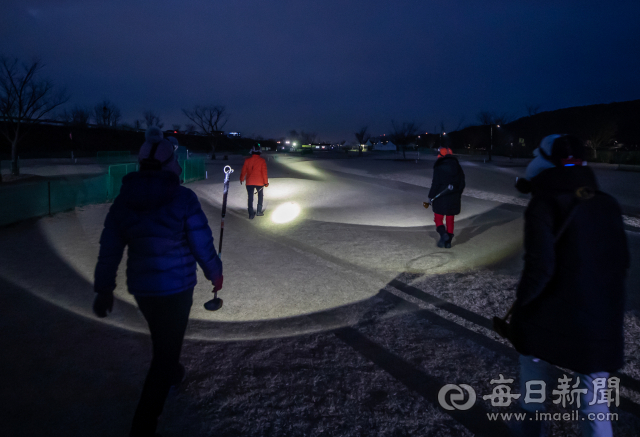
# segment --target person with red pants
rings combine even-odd
[[[433,200],[432,205],[434,213],[434,221],[436,225],[436,230],[440,235],[440,239],[436,245],[439,247],[451,248],[451,243],[454,236],[454,216],[460,213],[461,209],[461,196],[465,186],[465,175],[457,159],[452,153],[451,149],[444,147],[439,148],[438,158],[434,165],[433,177],[431,186],[428,197]],[[453,189],[447,189],[452,184]],[[444,225],[446,216],[446,227]]]
[[[258,194],[257,211],[257,216],[264,216],[263,203],[263,187],[269,187],[266,161],[260,156],[261,150],[259,145],[254,145],[251,151],[251,157],[246,159],[243,165],[240,177],[240,183],[246,180],[246,186],[248,197],[248,207],[249,219],[253,219],[256,215],[253,206],[253,200],[254,192],[256,189]]]

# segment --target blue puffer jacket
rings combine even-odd
[[[196,285],[196,262],[201,266],[207,279],[214,281],[222,274],[222,265],[214,247],[212,233],[197,197],[193,191],[180,185],[178,176],[168,171],[132,172],[124,177],[120,194],[115,200],[106,218],[100,241],[100,251],[96,268],[94,290],[99,293],[111,293],[115,288],[116,273],[126,245],[128,246],[127,283],[130,294],[140,296],[155,296],[168,295],[188,290]]]

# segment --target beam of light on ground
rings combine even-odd
[[[279,179],[273,179],[269,186],[265,190],[265,194],[267,194],[268,199],[289,199],[295,195],[297,190],[295,184],[289,183],[290,184],[284,183]]]
[[[272,221],[279,224],[286,223],[293,221],[300,213],[301,209],[297,203],[292,202],[288,202],[277,207],[274,211],[271,216]]]
[[[319,168],[314,162],[308,161],[302,161],[290,159],[279,158],[278,163],[292,170],[314,178],[323,179],[329,179],[331,174]]]

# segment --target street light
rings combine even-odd
[[[490,127],[490,142],[489,159],[487,160],[492,161],[492,149],[493,145],[492,138],[493,124],[491,124]],[[499,128],[501,127],[497,123],[496,127]]]

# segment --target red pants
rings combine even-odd
[[[454,217],[456,216],[446,216],[446,229],[448,233],[453,234],[454,232]],[[434,213],[434,221],[436,225],[437,226],[441,226],[443,225],[444,215],[442,215]]]

